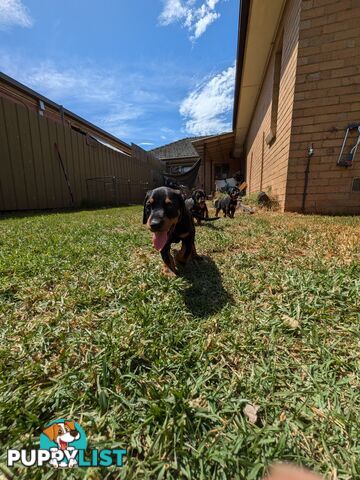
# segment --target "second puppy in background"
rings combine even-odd
[[[232,187],[226,197],[217,199],[215,200],[214,204],[216,211],[215,217],[218,217],[221,209],[223,212],[225,217],[229,216],[230,218],[234,218],[235,210],[236,210],[238,198],[240,194],[240,190],[236,187]]]
[[[201,225],[201,220],[205,220],[209,218],[208,210],[206,203],[206,195],[204,191],[200,189],[196,189],[192,194],[190,198],[186,199],[185,204],[187,209],[193,218],[197,220],[197,224]]]

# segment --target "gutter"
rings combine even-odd
[[[248,21],[251,0],[240,0],[239,16],[238,39],[236,65],[235,89],[234,96],[233,119],[232,126],[234,131],[236,130],[237,114],[237,108],[239,103],[240,87],[243,67],[246,41]]]
[[[209,136],[201,139],[195,140],[191,142],[195,148],[199,145],[200,147],[202,143],[220,142],[223,139],[231,138],[234,134],[234,131],[229,131],[231,132],[227,132]]]

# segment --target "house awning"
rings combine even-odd
[[[234,147],[234,132],[228,132],[199,139],[192,142],[193,145],[201,158],[205,159],[206,156],[206,161],[211,160],[218,163],[227,163],[232,155]]]
[[[173,174],[169,175],[167,174],[163,174],[164,182],[166,184],[169,182],[173,182],[177,184],[186,186],[191,190],[195,184],[198,174],[201,163],[201,158],[191,167],[191,169],[184,173],[178,174]]]

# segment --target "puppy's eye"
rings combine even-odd
[[[62,435],[62,430],[60,428],[58,431],[59,436],[61,433]]]

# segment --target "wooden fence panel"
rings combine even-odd
[[[73,130],[68,126],[40,116],[37,112],[29,111],[26,107],[4,98],[0,98],[0,210],[4,211],[33,209],[76,208],[87,206],[110,206],[126,204],[142,203],[146,191],[162,184],[163,164],[150,153],[145,151],[136,145],[132,145],[132,156],[118,152],[98,142],[94,139]],[[54,144],[58,146],[59,156]]]
[[[53,182],[55,191],[56,199],[56,208],[67,208],[71,206],[71,200],[67,191],[66,183],[62,169],[61,162],[57,153],[55,149],[55,143],[57,143],[59,147],[60,156],[63,157],[63,146],[61,143],[59,146],[59,139],[57,135],[57,124],[50,120],[46,119],[48,127],[48,134],[49,150],[50,154],[49,157],[49,161],[54,165],[53,174]]]
[[[30,133],[33,156],[35,179],[37,187],[37,192],[38,208],[43,208],[43,205],[49,205],[49,200],[48,183],[45,176],[44,162],[42,148],[40,134],[39,119],[35,115],[33,121],[30,121],[29,128]]]
[[[86,146],[86,139],[84,135],[76,134],[76,132],[72,133],[77,137],[78,141],[79,149],[79,156],[78,160],[81,172],[81,180],[83,193],[82,202],[81,206],[86,205],[86,200],[88,196],[88,190],[86,180],[86,178],[90,177],[90,168],[89,163],[86,158],[85,148]]]
[[[0,97],[0,165],[1,171],[0,177],[1,199],[0,209],[4,210],[8,209],[13,210],[17,210],[17,203],[16,194],[14,186],[14,179],[13,166],[10,160],[10,152],[7,135],[7,127],[5,119],[4,103]]]
[[[35,206],[35,208],[39,208],[35,168],[33,154],[31,135],[29,124],[29,118],[28,113],[30,112],[19,105],[16,105],[16,112],[18,125],[19,143],[24,174],[26,195],[27,195],[27,203]]]
[[[17,118],[16,105],[10,102],[4,102],[4,111],[8,142],[9,150],[9,161],[10,161],[13,174],[13,185],[16,201],[17,209],[25,209],[28,204],[27,198],[25,172],[22,160],[22,156]]]
[[[72,148],[71,137],[71,129],[66,128],[62,125],[58,125],[58,131],[61,137],[60,145],[62,145],[64,154],[62,158],[65,168],[68,179],[69,185],[67,189],[71,191],[71,195],[73,199],[72,204],[74,206],[79,205],[78,184],[79,186],[78,178],[75,174],[74,159]]]
[[[55,176],[54,174],[55,168],[53,156],[53,151],[50,146],[48,127],[48,123],[46,119],[42,117],[38,117],[38,121],[40,138],[42,154],[42,162],[47,194],[47,203],[41,206],[41,208],[57,208],[56,192],[55,187]],[[30,204],[28,207],[29,209],[34,208]]]

